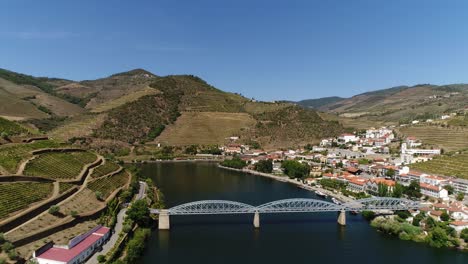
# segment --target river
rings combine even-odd
[[[445,263],[449,264],[468,263],[468,254],[452,250],[431,248],[426,245],[408,241],[403,241],[376,231],[360,216],[347,215],[347,227],[336,225],[337,213],[295,213],[290,214],[260,215],[261,227],[257,230],[252,226],[253,215],[191,216],[171,216],[171,231],[154,231],[141,261],[142,264],[165,263],[183,264],[192,263],[256,264],[265,263],[271,264],[276,263],[377,263],[381,264],[410,263]],[[280,182],[267,178],[219,168],[213,163],[179,163],[154,163],[141,165],[143,174],[152,178],[165,195],[167,207],[198,200],[215,199],[238,201],[253,205],[257,205],[280,199],[293,198],[319,198],[312,192],[307,191],[290,184]]]

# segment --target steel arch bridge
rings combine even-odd
[[[314,199],[300,198],[279,200],[256,206],[233,201],[221,200],[205,200],[192,202],[179,205],[165,210],[168,215],[195,215],[230,214],[274,213],[293,213],[347,211],[376,210],[389,210],[393,211],[398,210],[418,209],[420,206],[419,202],[412,201],[407,199],[384,197],[374,197],[354,201],[338,205],[327,201]],[[151,213],[159,214],[160,210],[152,209]]]

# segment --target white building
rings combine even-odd
[[[424,183],[420,183],[421,191],[422,194],[427,196],[439,199],[448,199],[448,191],[440,186],[437,186]]]
[[[468,180],[464,179],[461,179],[458,178],[451,180],[450,184],[453,186],[456,193],[461,193],[468,194]]]
[[[110,229],[102,226],[97,226],[85,234],[76,237],[70,241],[68,245],[64,246],[54,245],[49,243],[33,252],[33,257],[37,260],[39,264],[75,264],[84,263],[95,251],[99,249],[110,236]]]
[[[355,136],[357,135],[347,133],[343,134],[338,137],[338,141],[342,143],[355,142],[359,140],[359,138]]]

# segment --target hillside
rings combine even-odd
[[[442,114],[464,109],[468,104],[468,85],[464,84],[458,84],[438,86],[427,84],[423,84],[410,87],[406,86],[401,86],[359,94],[350,98],[329,103],[318,107],[319,110],[338,114],[342,117],[355,118],[363,118],[364,120],[388,123],[406,123],[416,119],[434,119]]]
[[[20,120],[24,123],[35,127],[57,139],[86,138],[94,144],[114,142],[119,145],[123,143],[127,144],[153,142],[169,145],[212,144],[224,144],[229,136],[241,136],[243,141],[255,140],[266,146],[286,146],[314,142],[322,137],[336,135],[344,130],[336,121],[325,121],[314,111],[301,108],[288,103],[278,103],[256,102],[236,94],[221,91],[198,77],[191,75],[173,75],[161,77],[141,69],[135,69],[95,80],[75,81],[56,78],[36,77],[0,69],[0,100],[6,102],[0,106],[0,115],[11,120]]]
[[[331,97],[326,97],[314,99],[310,99],[302,100],[294,103],[304,107],[317,109],[324,106],[331,104],[337,103],[343,100],[345,100],[345,98],[335,96]]]

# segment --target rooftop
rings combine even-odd
[[[61,262],[68,262],[72,260],[95,243],[98,240],[102,237],[107,233],[110,232],[110,229],[106,227],[101,227],[95,231],[73,247],[69,249],[56,247],[53,247],[47,250],[36,258],[46,259]]]

